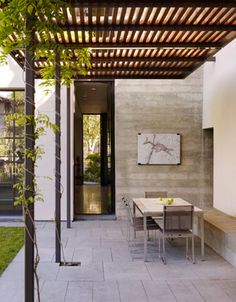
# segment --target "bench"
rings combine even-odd
[[[236,267],[236,217],[233,217],[213,208],[204,211],[204,217],[205,239],[205,243],[209,246],[230,263]]]

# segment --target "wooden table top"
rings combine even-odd
[[[164,205],[168,205],[167,202],[167,198],[162,198],[162,200],[159,199],[161,198],[134,198],[133,201],[141,213],[146,216],[156,216],[162,214]],[[173,198],[174,200],[171,206],[191,205],[192,204],[180,198]],[[203,210],[199,208],[194,206],[194,212],[199,213],[203,213]]]

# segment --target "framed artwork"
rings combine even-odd
[[[138,133],[138,164],[143,165],[157,165],[155,164],[164,165],[180,165],[180,134],[148,134]]]

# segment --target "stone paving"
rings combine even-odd
[[[41,289],[42,302],[144,302],[148,301],[153,302],[161,301],[165,302],[180,301],[186,302],[209,301],[219,302],[236,301],[236,269],[215,253],[210,248],[206,247],[206,261],[202,262],[200,258],[200,248],[198,239],[196,245],[197,262],[193,264],[185,258],[184,242],[180,240],[175,240],[167,245],[167,266],[158,257],[157,245],[150,241],[148,248],[149,254],[148,262],[143,262],[143,254],[142,233],[139,233],[136,245],[129,246],[126,239],[126,224],[122,221],[80,221],[72,223],[72,229],[66,229],[64,223],[62,227],[62,236],[66,261],[81,261],[82,265],[78,267],[59,267],[54,261],[54,223],[37,223],[37,233],[39,242],[41,259],[39,270]],[[23,248],[0,278],[0,302],[24,302],[24,277]],[[10,225],[8,222],[0,225]]]

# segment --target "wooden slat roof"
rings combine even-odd
[[[66,22],[56,21],[63,29],[63,34],[51,39],[56,43],[62,43],[72,50],[79,46],[91,48],[91,57],[92,67],[86,76],[78,74],[78,78],[103,79],[133,78],[173,79],[186,77],[207,60],[213,60],[213,55],[225,45],[236,37],[236,1],[189,1],[167,1],[163,0],[153,1],[91,1],[75,1],[70,1],[73,8],[64,12]],[[35,62],[37,71],[45,63],[44,58]],[[16,58],[19,62],[23,62],[23,52]],[[77,61],[75,51],[73,60]],[[40,36],[37,41],[40,42]]]

